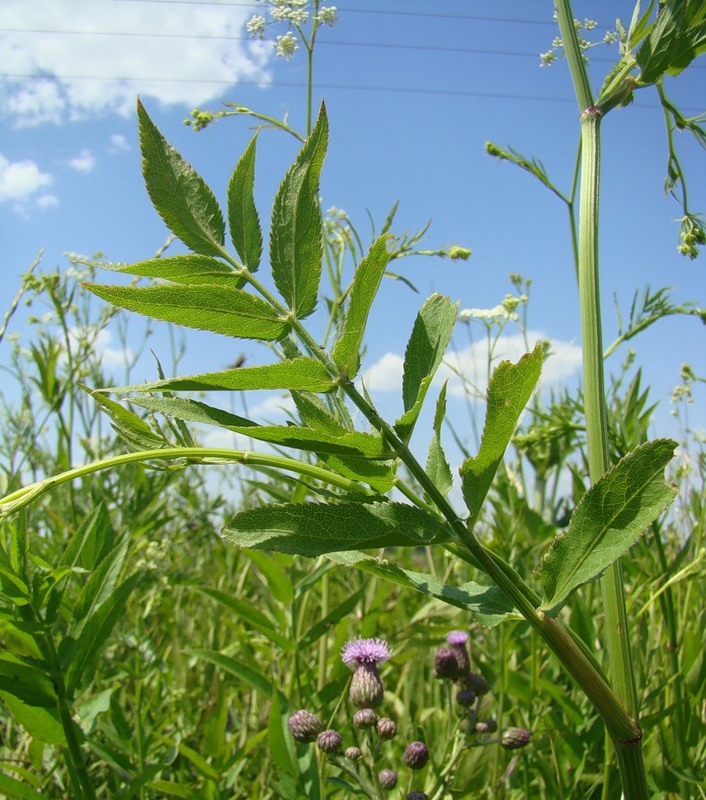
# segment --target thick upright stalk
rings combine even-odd
[[[584,394],[589,470],[591,482],[598,480],[610,467],[603,365],[603,351],[600,306],[598,243],[601,111],[594,107],[585,67],[578,44],[569,0],[555,0],[560,29],[578,103],[581,110],[581,181],[579,201],[579,262],[578,267],[582,337]],[[631,657],[627,616],[621,563],[617,561],[601,579],[606,631],[605,636],[613,687],[628,714],[635,721],[638,732],[638,702]],[[639,733],[633,740],[614,740],[626,800],[641,800],[648,797]]]

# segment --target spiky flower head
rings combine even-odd
[[[397,725],[391,718],[383,717],[377,721],[376,728],[379,737],[384,740],[392,739],[397,733]]]
[[[429,800],[428,796],[425,792],[421,791],[417,792],[418,791],[410,791],[406,796],[406,800]]]
[[[462,676],[461,665],[455,648],[445,646],[438,649],[435,655],[434,664],[434,676],[441,679],[455,680]]]
[[[467,647],[468,635],[465,631],[456,630],[449,633],[446,638],[449,645],[456,657],[458,664],[458,671],[460,675],[466,675],[470,670],[470,659]]]
[[[291,734],[296,741],[307,743],[314,742],[324,726],[319,718],[311,712],[302,709],[295,712],[288,720],[288,727]]]
[[[389,790],[395,788],[397,784],[397,774],[395,771],[388,769],[384,769],[378,775],[380,786],[385,790]]]
[[[340,750],[342,743],[342,738],[340,733],[332,729],[328,729],[318,734],[316,741],[320,750],[325,753],[334,753]]]
[[[361,729],[370,728],[376,725],[378,718],[374,710],[370,708],[361,708],[353,714],[353,722],[356,727]]]
[[[416,741],[409,744],[405,750],[403,755],[403,759],[406,765],[415,770],[423,768],[427,763],[429,759],[429,752],[427,747],[422,741]]]
[[[346,748],[344,755],[350,760],[357,761],[361,759],[363,754],[360,748],[353,746]]]
[[[531,736],[530,732],[523,728],[515,727],[511,727],[503,730],[501,737],[501,746],[506,749],[509,750],[519,749],[524,747],[529,743]]]
[[[359,638],[349,642],[342,648],[341,655],[343,662],[350,668],[355,670],[359,666],[377,666],[389,659],[391,652],[388,643],[381,639],[376,638],[368,639]]]

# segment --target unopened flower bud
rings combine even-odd
[[[346,749],[344,754],[346,758],[354,761],[358,761],[362,756],[362,752],[359,747],[351,746]]]
[[[428,795],[424,792],[410,791],[406,796],[406,800],[429,800]]]
[[[376,728],[379,737],[384,740],[393,739],[397,732],[397,727],[394,721],[386,717],[382,717],[377,721]]]
[[[463,689],[458,692],[456,696],[456,700],[459,705],[463,707],[468,707],[472,705],[476,698],[476,693],[469,689]]]
[[[529,743],[531,736],[529,731],[523,728],[515,727],[511,727],[503,730],[501,737],[501,746],[508,750],[520,749]]]
[[[342,738],[340,733],[332,729],[328,729],[320,733],[316,739],[317,745],[322,752],[327,753],[334,753],[341,749]]]
[[[429,752],[427,747],[422,741],[416,741],[409,744],[405,750],[403,755],[403,759],[406,765],[413,769],[421,769],[427,764],[429,757]]]
[[[397,773],[394,771],[389,769],[385,769],[380,772],[378,776],[381,787],[386,790],[395,788],[397,784]]]
[[[359,708],[373,708],[378,706],[382,701],[384,694],[384,688],[377,669],[374,665],[361,664],[356,669],[351,682],[349,694],[352,703]]]
[[[464,678],[464,684],[465,688],[472,690],[476,695],[481,696],[487,694],[489,691],[489,685],[486,679],[481,675],[470,671]]]
[[[450,647],[440,647],[435,654],[434,671],[434,676],[441,679],[455,680],[462,676],[461,666],[456,652]]]
[[[353,715],[353,722],[356,727],[361,729],[374,727],[377,722],[378,718],[374,710],[370,708],[365,708],[357,710]]]
[[[291,734],[296,741],[307,743],[315,741],[323,726],[318,717],[313,713],[306,710],[300,710],[291,715],[288,721],[288,727]]]

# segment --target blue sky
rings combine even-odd
[[[337,25],[320,30],[315,62],[315,99],[325,98],[332,132],[321,187],[324,205],[345,209],[366,242],[371,239],[368,211],[379,227],[395,200],[401,202],[394,233],[415,230],[433,220],[423,246],[433,249],[457,243],[474,250],[469,262],[409,257],[394,267],[418,287],[419,296],[399,282],[386,281],[372,315],[366,360],[367,378],[385,413],[399,412],[400,359],[419,304],[432,290],[447,294],[464,308],[494,308],[511,290],[509,272],[532,278],[529,323],[532,337],[550,337],[558,354],[547,370],[547,385],[575,380],[580,357],[578,302],[564,206],[528,174],[484,154],[487,139],[541,160],[558,187],[569,191],[578,138],[578,113],[564,62],[540,70],[538,53],[548,50],[555,35],[550,3],[491,0],[339,0]],[[193,106],[216,110],[230,100],[304,128],[306,61],[300,50],[290,62],[275,57],[271,42],[251,42],[243,26],[262,3],[161,0],[3,0],[0,13],[0,223],[3,233],[2,286],[6,308],[27,266],[42,247],[44,269],[68,266],[65,253],[102,254],[109,260],[131,262],[151,257],[168,235],[142,187],[134,108],[138,93],[159,128],[223,199],[231,170],[253,133],[247,118],[226,119],[197,134],[182,124]],[[666,154],[663,118],[653,91],[643,90],[629,109],[612,112],[604,122],[601,244],[605,342],[616,333],[615,294],[626,316],[635,289],[673,287],[673,300],[706,306],[704,255],[692,262],[677,254],[679,206],[663,194]],[[664,402],[659,433],[671,433],[668,400],[685,361],[703,376],[705,330],[694,317],[666,319],[632,343],[657,400]],[[221,369],[242,353],[251,366],[264,357],[254,344],[189,332],[182,374]],[[297,151],[296,141],[280,132],[264,131],[258,143],[257,197],[264,220],[279,181]],[[669,96],[689,116],[706,109],[706,64],[702,58],[691,71],[665,84]],[[686,134],[677,138],[694,210],[706,211],[705,155]],[[596,40],[620,18],[630,21],[632,2],[575,2],[575,17],[597,19]],[[455,338],[457,365],[472,375],[484,355],[481,330],[460,328]],[[616,55],[616,47],[601,46],[590,50],[595,90]],[[706,426],[705,392],[697,393],[691,422]],[[134,381],[154,378],[154,364],[148,353],[133,374]],[[158,332],[151,346],[168,361],[166,336]],[[518,336],[502,342],[508,355],[517,355]],[[625,346],[609,360],[609,369],[618,370]],[[452,400],[451,412],[465,413],[460,399]],[[105,339],[106,360],[115,355]],[[261,413],[276,414],[270,402]]]

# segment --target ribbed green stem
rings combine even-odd
[[[594,107],[588,78],[573,22],[570,0],[555,0],[561,35],[581,114],[581,180],[579,200],[579,283],[582,335],[584,394],[589,470],[591,481],[595,483],[610,467],[607,429],[607,411],[605,395],[600,300],[598,244],[600,163],[600,135],[601,111]],[[644,800],[648,797],[638,718],[638,701],[631,656],[627,616],[621,564],[618,560],[605,574],[601,580],[606,630],[606,644],[613,687],[629,717],[633,719],[636,732],[634,737],[617,737],[609,730],[615,747],[626,800]]]

